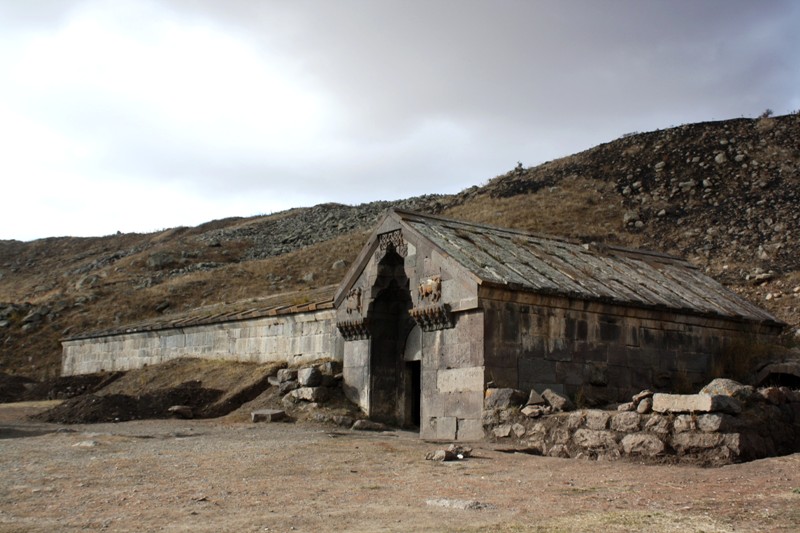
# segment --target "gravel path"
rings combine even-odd
[[[360,433],[307,423],[246,424],[212,420],[197,421],[167,420],[72,426],[29,423],[19,419],[33,408],[13,408],[0,405],[0,531],[68,531],[89,530],[130,531],[549,531],[797,531],[800,527],[800,454],[714,469],[556,459],[498,452],[490,443],[477,445],[473,457],[460,462],[438,463],[424,460],[425,454],[441,446],[421,441],[412,432]]]

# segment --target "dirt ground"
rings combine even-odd
[[[407,432],[365,433],[305,422],[254,424],[232,417],[202,420],[150,420],[69,426],[28,421],[27,415],[43,410],[42,403],[0,404],[0,531],[238,531],[670,531],[720,532],[737,531],[800,531],[800,454],[713,469],[681,466],[649,466],[628,462],[593,462],[504,453],[487,443],[475,445],[474,457],[451,463],[425,461],[425,454],[442,446],[426,442]]]

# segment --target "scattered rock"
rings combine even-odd
[[[86,441],[81,441],[76,443],[71,446],[75,447],[94,447],[98,446],[98,442],[94,440],[84,440]]]
[[[329,397],[329,389],[325,387],[299,387],[286,394],[289,396],[293,396],[296,400],[321,403],[326,401]]]
[[[528,395],[520,390],[509,388],[490,388],[486,390],[484,403],[486,409],[505,409],[522,405],[527,401]]]
[[[308,367],[297,370],[297,380],[301,387],[316,387],[320,385],[322,380],[322,373],[315,367]]]
[[[471,456],[472,448],[459,445],[452,444],[445,449],[440,449],[426,454],[426,460],[439,461],[449,461],[462,460]]]
[[[734,380],[722,378],[716,378],[700,390],[700,394],[717,395],[729,396],[741,401],[745,401],[753,395],[754,390],[752,386],[742,384]]]
[[[426,501],[426,505],[430,506],[464,510],[473,510],[492,509],[494,506],[474,500],[464,500],[442,499],[430,499]]]
[[[652,412],[653,401],[651,397],[642,399],[636,407],[636,412],[640,414],[646,414]]]
[[[386,431],[390,429],[389,427],[382,423],[369,420],[365,419],[360,419],[355,422],[351,428],[352,430],[369,431]]]
[[[526,405],[530,406],[533,405],[543,405],[546,403],[543,397],[535,390],[531,389]]]
[[[193,411],[191,407],[186,405],[175,405],[168,408],[167,410],[170,415],[175,416],[186,419],[193,419]]]
[[[264,409],[251,412],[251,420],[253,423],[264,422],[271,422],[280,421],[286,419],[286,413],[284,410],[270,409]]]
[[[494,428],[492,432],[494,436],[498,438],[506,438],[510,436],[512,429],[511,424],[503,424]]]
[[[297,369],[279,369],[276,375],[278,379],[281,383],[288,381],[296,380],[298,372]]]
[[[542,396],[548,404],[552,407],[554,411],[571,411],[576,408],[569,398],[550,389],[546,389],[542,394]]]
[[[537,418],[541,416],[549,414],[552,412],[552,408],[548,406],[538,405],[530,405],[522,408],[521,413],[530,418]]]
[[[279,394],[283,396],[295,390],[300,387],[299,381],[294,380],[292,381],[285,381],[279,383]]]

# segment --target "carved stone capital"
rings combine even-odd
[[[360,320],[342,321],[337,323],[337,327],[345,341],[361,340],[368,339],[370,335],[367,319],[362,319]]]
[[[447,305],[443,304],[441,305],[435,305],[420,307],[415,307],[409,310],[409,314],[420,327],[424,331],[431,331],[447,329],[454,327],[454,323]]]

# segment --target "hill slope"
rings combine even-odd
[[[30,242],[0,241],[0,371],[42,378],[58,375],[61,336],[108,328],[202,305],[337,283],[383,212],[390,206],[545,233],[653,249],[686,257],[716,278],[797,328],[800,318],[800,115],[761,119],[743,119],[695,124],[627,136],[574,155],[527,169],[520,165],[506,174],[455,195],[431,196],[353,206],[326,204],[259,217],[218,220],[193,228],[176,228],[152,234],[125,234],[93,238],[50,238]]]

